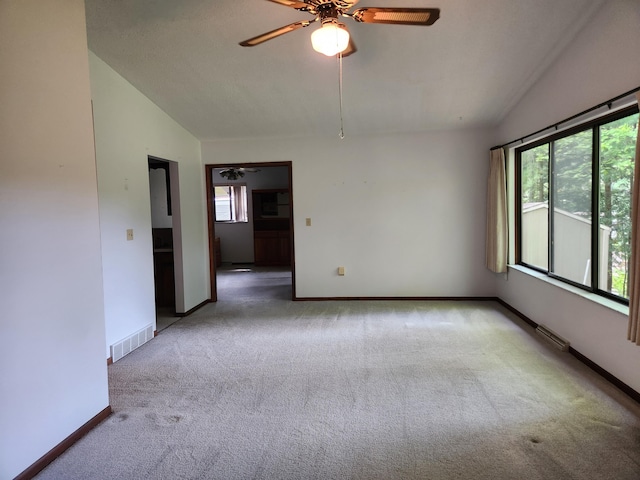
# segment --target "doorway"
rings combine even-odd
[[[181,241],[181,234],[179,198],[178,163],[171,161],[150,156],[148,160],[151,209],[154,273],[155,300],[156,308],[156,331],[160,331],[181,318],[178,312],[184,311],[184,287],[179,274],[182,270]]]
[[[219,296],[218,285],[219,275],[224,274],[228,280],[230,273],[251,273],[251,288],[255,289],[260,277],[267,270],[274,269],[290,278],[290,298],[295,299],[295,276],[292,181],[292,162],[257,162],[214,164],[205,166],[210,257],[211,301],[217,301]],[[273,204],[264,205],[253,202],[258,198],[263,199],[262,193],[268,194],[263,197],[274,200]],[[240,207],[244,198],[246,210],[246,222]],[[265,225],[278,225],[272,230],[266,230]],[[277,257],[264,257],[277,251]]]

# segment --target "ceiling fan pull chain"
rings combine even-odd
[[[337,57],[339,66],[339,91],[340,113],[340,131],[339,135],[340,139],[344,139],[343,111],[343,85],[342,62],[342,52],[339,52]]]

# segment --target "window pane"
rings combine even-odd
[[[215,210],[215,221],[232,221],[231,208],[231,186],[214,186]]]
[[[638,113],[601,126],[600,135],[599,230],[599,288],[628,299],[628,274],[630,251],[631,207],[631,191],[634,167],[635,146],[637,141]]]
[[[553,177],[554,183],[553,205],[554,209],[552,242],[553,258],[551,271],[557,275],[580,284],[591,286],[592,173],[592,129],[557,140],[553,143],[554,159]]]
[[[549,144],[545,144],[521,153],[521,253],[520,257],[522,262],[548,270],[548,220],[549,198]]]

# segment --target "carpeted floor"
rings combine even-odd
[[[156,309],[156,330],[158,333],[170,326],[182,318],[174,314],[174,308],[166,307],[161,307]]]
[[[290,302],[290,272],[257,270],[227,272],[219,279],[219,300],[163,330],[156,338],[109,367],[111,403],[115,413],[39,474],[39,479],[460,479],[489,480],[513,479],[640,480],[640,406],[568,354],[555,350],[512,314],[493,302],[348,301]]]

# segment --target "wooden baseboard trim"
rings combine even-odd
[[[627,395],[635,401],[640,403],[640,393],[588,358],[570,346],[569,349],[569,353],[575,357]],[[497,300],[500,304],[513,313],[533,328],[537,328],[538,324],[523,314],[503,300],[498,298]]]
[[[508,310],[515,314],[517,316],[534,329],[535,329],[540,325],[522,313],[500,298],[496,298],[496,301]]]
[[[569,351],[572,355],[582,362],[630,397],[637,402],[640,403],[640,392],[638,392],[607,371],[572,347],[570,345]]]
[[[48,465],[96,426],[109,416],[112,412],[111,406],[108,406],[100,412],[47,453],[15,478],[14,480],[27,480],[31,479],[40,472]]]
[[[189,310],[187,312],[181,313],[176,312],[175,316],[180,317],[182,318],[190,315],[209,303],[213,303],[211,299],[207,299]]]
[[[498,297],[445,297],[447,296],[439,297],[421,297],[417,296],[390,297],[382,296],[384,297],[295,297],[293,301],[499,301]]]
[[[108,357],[107,360],[107,366],[109,366],[113,364],[113,357]]]

